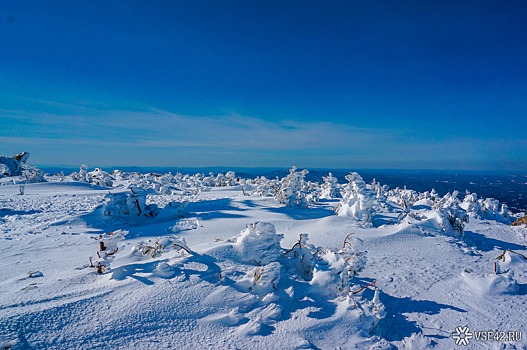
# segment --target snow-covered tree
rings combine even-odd
[[[449,226],[445,223],[442,224],[445,229],[449,228],[457,232],[461,235],[463,234],[465,225],[469,220],[469,216],[466,210],[460,206],[461,203],[457,197],[458,195],[458,191],[453,191],[452,193],[448,193],[441,198],[437,199],[434,204],[434,208],[438,211],[444,222],[446,221],[449,225]]]
[[[285,177],[281,179],[279,186],[274,197],[280,203],[290,207],[296,206],[301,207],[305,207],[309,206],[310,200],[313,197],[308,197],[309,192],[306,187],[305,177],[308,173],[308,170],[297,171],[297,169],[294,165],[289,171],[289,174]]]
[[[354,217],[360,220],[370,221],[375,211],[376,204],[376,193],[366,187],[366,185],[362,177],[357,172],[351,172],[345,177],[349,184],[344,185],[344,191],[343,196],[336,210],[337,215],[342,216],[349,216]]]
[[[87,172],[88,168],[87,165],[83,164],[80,165],[79,174],[79,181],[84,182],[88,182],[87,176]]]
[[[320,196],[321,199],[326,199],[341,198],[340,188],[337,177],[332,176],[334,175],[330,172],[327,177],[323,177],[323,183],[320,187],[321,191]]]
[[[279,181],[275,180],[269,180],[264,176],[260,176],[262,177],[258,177],[251,181],[251,185],[255,187],[252,191],[252,194],[263,196],[274,196],[279,186]]]

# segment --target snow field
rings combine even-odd
[[[507,225],[515,217],[498,203],[469,194],[461,201],[455,193],[440,198],[433,193],[418,193],[404,189],[389,189],[378,184],[366,185],[355,172],[340,186],[330,175],[322,185],[304,182],[302,173],[292,169],[289,177],[281,180],[237,179],[234,173],[221,176],[197,176],[107,173],[99,169],[79,177],[49,178],[47,183],[27,183],[21,196],[18,183],[0,182],[0,249],[4,268],[0,270],[0,344],[3,348],[22,349],[136,348],[147,349],[177,348],[324,349],[457,348],[451,336],[456,327],[468,325],[472,330],[524,330],[527,288],[526,229]],[[472,342],[467,348],[527,348],[525,340],[519,342],[499,343]]]

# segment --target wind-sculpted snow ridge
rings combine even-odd
[[[28,183],[21,175],[0,179],[0,250],[4,267],[0,270],[0,348],[11,349],[155,349],[170,348],[237,349],[389,349],[456,348],[452,334],[459,326],[477,330],[525,331],[525,296],[527,292],[527,227],[508,225],[518,217],[497,201],[468,193],[462,198],[456,191],[440,197],[435,191],[419,192],[404,188],[391,189],[374,181],[366,184],[358,173],[349,173],[342,185],[330,174],[321,183],[306,181],[305,172],[293,168],[283,179],[244,179],[231,172],[220,174],[163,174],[94,170],[82,165],[76,174],[44,175],[46,182]],[[490,344],[472,339],[467,348],[525,349],[525,339]]]

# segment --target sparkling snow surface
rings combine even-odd
[[[506,248],[527,256],[527,229],[471,216],[462,236],[442,230],[435,217],[436,212],[425,204],[414,205],[406,218],[397,223],[398,211],[384,213],[387,224],[376,227],[349,216],[335,215],[334,209],[340,199],[324,199],[305,208],[284,206],[271,197],[250,194],[248,186],[216,187],[193,191],[186,189],[169,194],[149,193],[146,202],[158,204],[159,212],[151,216],[104,214],[116,209],[108,205],[110,192],[115,203],[130,200],[129,180],[115,181],[112,188],[66,180],[26,184],[22,196],[19,185],[2,178],[0,190],[0,349],[142,349],[419,349],[433,347],[440,349],[527,349],[527,261],[517,254],[507,251],[494,273],[495,260]],[[514,342],[478,341],[472,338],[468,346],[457,348],[451,335],[458,326],[467,326],[473,331],[523,331],[523,340]],[[350,281],[354,288],[366,287],[350,297],[335,288],[341,273],[334,273],[346,261],[341,257],[344,240],[352,231],[353,261],[363,261],[364,265]],[[310,255],[309,246],[325,254],[317,263]],[[308,234],[307,241],[288,253],[302,234]],[[99,261],[105,268],[90,267],[90,256],[95,266]],[[99,249],[101,240],[107,248],[104,252]]]

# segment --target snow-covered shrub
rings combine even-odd
[[[111,262],[115,259],[115,254],[123,250],[124,249],[124,245],[123,241],[128,233],[128,231],[124,230],[117,230],[106,234],[106,233],[96,238],[98,241],[99,245],[96,258],[92,257],[89,258],[90,263],[89,267],[97,268],[98,273],[102,274],[110,270],[110,266]]]
[[[366,261],[365,255],[356,248],[353,244],[358,242],[357,240],[353,241],[351,235],[348,235],[344,242],[343,248],[339,250],[327,249],[323,249],[318,253],[313,270],[313,277],[310,283],[315,292],[335,297],[339,296],[346,297],[351,291],[355,291],[361,288],[356,277],[360,271],[364,268]]]
[[[481,210],[481,208],[478,202],[478,198],[476,193],[471,193],[467,191],[464,198],[462,203],[460,205],[462,208],[466,210],[469,215],[477,215]]]
[[[182,237],[174,237],[176,236],[170,238],[166,237],[160,237],[156,239],[151,239],[144,241],[138,241],[132,248],[129,255],[134,256],[141,258],[154,258],[160,256],[164,252],[174,250],[181,251],[188,254],[192,254],[192,252]]]
[[[478,199],[477,194],[467,192],[463,201],[460,205],[464,209],[468,212],[468,214],[484,220],[494,220],[503,222],[510,223],[511,219],[511,214],[506,204],[500,204],[499,200],[493,199],[495,198]]]
[[[251,183],[255,188],[252,190],[252,194],[263,196],[274,196],[279,186],[279,182],[275,180],[268,180],[265,176],[261,176],[254,179]]]
[[[389,190],[389,186],[385,185],[382,185],[376,181],[375,177],[372,181],[371,185],[371,189],[375,194],[376,199],[381,207],[385,206],[385,205],[387,198],[387,193]]]
[[[365,254],[358,249],[361,240],[353,239],[351,234],[346,237],[344,241],[343,248],[339,250],[324,248],[317,248],[308,242],[308,234],[301,234],[299,240],[295,243],[291,249],[287,250],[284,254],[286,258],[288,269],[293,273],[310,283],[312,292],[334,298],[338,296],[346,297],[350,291],[358,289],[356,285],[358,282],[355,278],[364,267],[366,263]]]
[[[146,198],[148,191],[138,188],[130,188],[131,192],[111,193],[105,196],[110,200],[103,206],[103,215],[112,217],[133,216],[156,216],[159,212],[157,205],[153,204],[146,205]]]
[[[294,165],[289,171],[289,174],[285,177],[281,179],[279,186],[274,196],[276,200],[280,203],[290,207],[298,206],[299,207],[308,207],[312,198],[311,196],[308,197],[309,192],[306,186],[305,176],[308,174],[308,170],[297,171],[297,169]]]
[[[434,204],[434,210],[435,208],[443,219],[443,228],[447,229],[451,229],[457,232],[461,235],[463,234],[465,224],[469,222],[469,216],[466,210],[461,207],[459,199],[457,198],[458,194],[458,190],[451,193],[447,193],[445,196],[436,200]]]
[[[216,177],[215,181],[214,183],[215,187],[223,187],[228,186],[228,181],[224,174],[223,173],[219,173]]]
[[[527,264],[527,256],[525,255],[509,249],[507,249],[495,259],[494,264],[494,273],[497,274],[513,272],[517,268],[521,266],[525,267],[525,264]]]
[[[71,179],[74,181],[83,182],[87,182],[87,167],[85,164],[81,164],[79,168],[79,172],[72,172],[70,175]]]
[[[22,165],[23,168],[22,173],[27,183],[47,182],[46,181],[42,170],[36,167],[32,166]]]
[[[88,182],[101,186],[112,187],[113,183],[113,179],[109,173],[99,168],[95,168],[94,171],[93,171],[86,173],[86,177],[88,181]]]
[[[155,190],[161,194],[169,195],[173,193],[176,189],[177,187],[175,186],[176,182],[176,180],[174,176],[169,172],[169,173],[163,175],[158,178],[159,187]]]
[[[265,265],[274,261],[277,261],[280,255],[280,242],[283,237],[283,235],[276,233],[275,228],[271,223],[258,222],[253,224],[248,225],[246,229],[241,232],[233,246],[241,261],[255,265]]]
[[[87,173],[88,168],[87,165],[83,164],[80,165],[79,174],[79,181],[84,182],[88,182]]]
[[[225,175],[227,186],[234,186],[238,184],[239,183],[239,179],[236,177],[235,172],[231,171],[228,171]]]
[[[352,172],[344,177],[348,180],[348,184],[344,185],[344,191],[343,196],[339,204],[335,210],[337,215],[342,216],[350,216],[366,222],[369,222],[375,212],[378,205],[376,198],[376,193],[366,187],[366,185],[361,176],[357,172]]]
[[[446,215],[449,223],[453,230],[459,232],[460,235],[462,235],[464,231],[464,226],[469,220],[468,214],[456,203],[453,203],[450,207],[442,209]]]
[[[271,293],[277,290],[280,282],[281,268],[281,263],[274,261],[276,262],[271,262],[263,266],[257,268],[252,271],[252,275],[250,278],[250,285],[247,289],[257,293],[265,295],[266,294]]]
[[[203,186],[210,187],[214,187],[215,185],[215,177],[213,172],[209,172],[208,176],[204,176],[202,180],[202,182]]]
[[[313,277],[313,270],[315,263],[315,259],[319,252],[312,244],[307,243],[308,239],[308,234],[300,234],[299,240],[293,245],[293,247],[285,252],[285,256],[290,259],[288,265],[290,270],[297,275],[305,280],[311,280]]]

